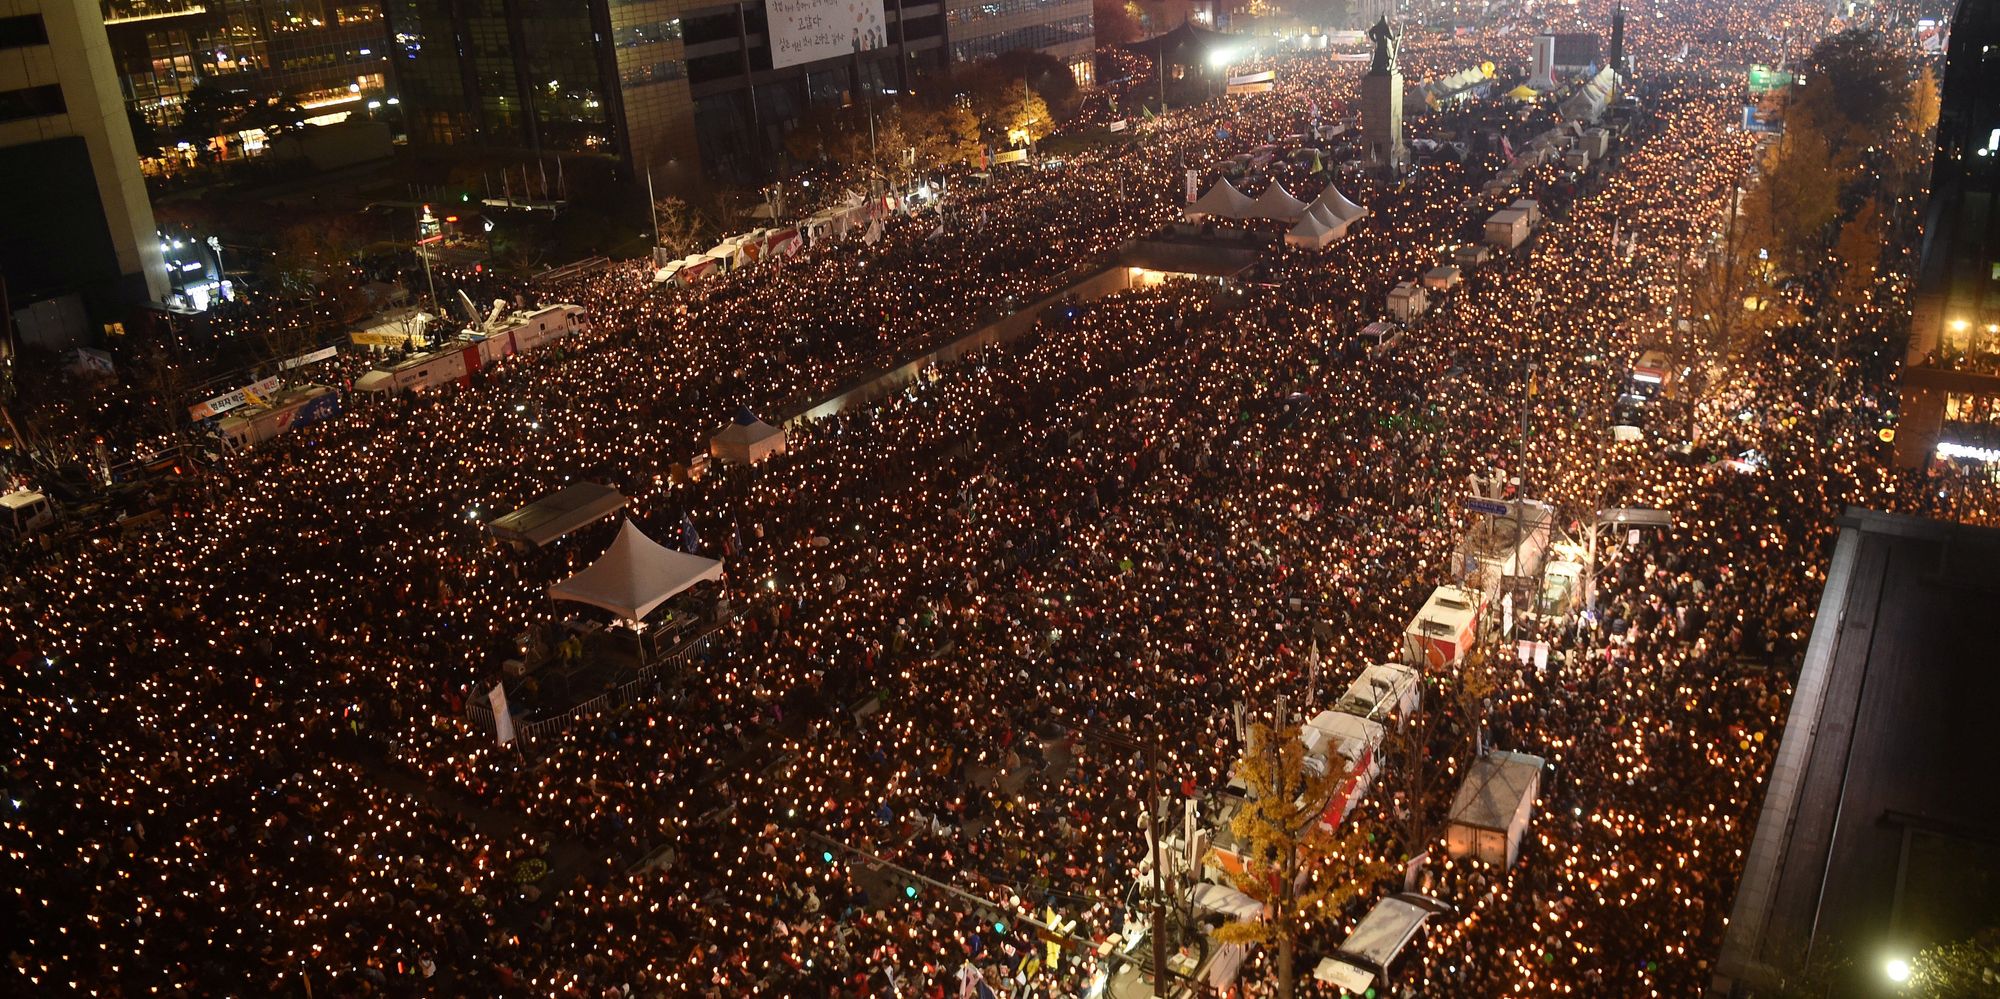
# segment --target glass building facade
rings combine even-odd
[[[859,94],[905,92],[922,72],[942,68],[951,58],[978,59],[1014,48],[1040,48],[1064,59],[1088,83],[1091,28],[1089,0],[1004,0],[959,12],[946,0],[883,0],[888,45],[873,52],[774,69],[762,0],[722,3],[711,0],[386,0],[395,80],[413,142],[431,145],[473,145],[526,151],[609,154],[638,176],[648,171],[668,187],[703,176],[745,184],[766,179],[779,159],[785,133],[810,105]]]
[[[378,0],[99,0],[127,106],[157,126],[170,127],[179,122],[184,102],[200,82],[211,81],[264,96],[286,97],[324,120],[357,109],[387,93],[388,54],[385,19]]]
[[[1021,49],[1035,49],[1051,55],[1066,63],[1081,85],[1093,82],[1094,25],[1091,0],[945,0],[949,6],[947,18],[952,61],[969,62]]]
[[[1919,467],[1942,453],[1973,454],[1991,466],[2000,467],[2000,369],[2000,5],[1962,3],[1950,28],[1942,80],[1940,112],[1902,385],[1901,416],[1895,443],[1899,463]]]

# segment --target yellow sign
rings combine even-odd
[[[1893,443],[1896,436],[1896,431],[1892,428],[1885,427],[1878,430],[1878,436],[1881,441],[1885,443]]]
[[[1061,943],[1053,936],[1069,934],[1077,924],[1074,919],[1064,921],[1056,909],[1051,904],[1047,909],[1045,921],[1051,932],[1051,938],[1046,941],[1046,966],[1053,971],[1059,968],[1062,948]]]
[[[1483,76],[1490,79],[1496,75],[1496,65],[1491,61],[1486,61],[1481,64],[1480,69]]]
[[[405,346],[409,339],[407,334],[400,332],[391,332],[375,330],[350,333],[350,341],[357,346],[396,348]]]

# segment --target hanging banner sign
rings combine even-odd
[[[281,369],[288,370],[331,358],[338,355],[338,346],[329,346],[288,359],[280,364]]]
[[[279,390],[281,383],[277,377],[268,377],[244,388],[217,396],[190,408],[191,419],[198,420],[211,418],[245,405],[252,396],[269,398]]]
[[[876,50],[888,45],[883,5],[872,0],[768,0],[765,4],[773,69]]]

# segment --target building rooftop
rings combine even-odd
[[[1829,995],[1874,994],[1884,960],[1937,944],[1962,940],[1987,926],[2000,905],[2000,797],[1983,793],[2000,767],[2000,745],[1990,733],[2000,691],[1988,614],[2000,595],[2000,531],[1852,509],[1844,516],[1822,599],[1717,966],[1715,995],[1741,995],[1825,959],[1852,958],[1854,980],[1836,985]]]

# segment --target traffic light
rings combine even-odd
[[[828,850],[822,852],[822,859],[824,863],[832,864],[834,859],[834,855],[832,851]]]
[[[1005,934],[1007,930],[1006,922],[997,920],[993,923],[993,928],[996,934]]]
[[[904,885],[904,893],[907,898],[913,899],[917,897],[918,893],[918,887],[913,883]]]

